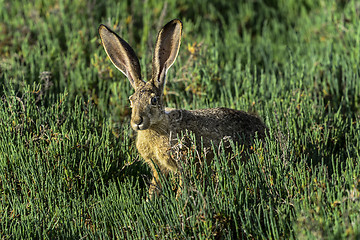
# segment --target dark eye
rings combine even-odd
[[[152,105],[156,105],[158,102],[158,101],[157,97],[152,97],[151,99],[151,103]]]

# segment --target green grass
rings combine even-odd
[[[81,238],[166,239],[359,239],[360,235],[360,5],[356,0],[282,1],[224,1],[186,0],[162,2],[158,1],[40,1],[0,0],[0,201],[0,239],[77,239]],[[163,194],[152,201],[146,201],[150,171],[138,155],[135,146],[135,133],[129,128],[130,112],[128,98],[132,92],[131,86],[124,76],[112,66],[101,45],[97,30],[100,23],[107,24],[132,45],[141,62],[144,79],[149,79],[151,72],[151,58],[157,32],[165,23],[174,18],[182,19],[184,26],[183,38],[178,59],[168,73],[165,95],[168,106],[189,109],[224,106],[258,113],[270,130],[265,144],[255,144],[250,158],[244,161],[236,154],[231,165],[223,155],[218,156],[210,166],[203,166],[198,173],[191,164],[195,156],[189,156],[183,166],[184,188],[181,196],[176,200],[177,176],[164,180]]]

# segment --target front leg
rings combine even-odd
[[[150,183],[149,189],[149,193],[148,200],[152,200],[156,194],[157,197],[158,196],[161,190],[161,185],[159,177],[159,174],[157,170],[153,164],[151,164],[152,172],[152,179]]]
[[[153,175],[152,179],[150,183],[149,190],[149,195],[148,200],[152,200],[156,194],[156,196],[159,196],[160,193],[162,188],[158,172],[155,168],[153,171]],[[179,183],[176,195],[176,200],[181,195],[182,187],[183,184],[182,177],[179,173],[176,174],[179,174]],[[168,177],[168,173],[170,172],[165,171],[167,172],[163,173],[165,177]]]
[[[162,188],[160,178],[160,172],[166,179],[168,176],[169,172],[173,172],[177,174],[178,170],[176,163],[168,154],[164,155],[159,154],[158,157],[158,162],[156,162],[156,166],[154,165],[154,161],[147,161],[152,169],[152,173],[153,177],[150,184],[149,191],[149,199],[151,200],[156,195],[158,196],[160,193]]]

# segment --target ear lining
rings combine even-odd
[[[142,83],[141,76],[141,70],[139,61],[135,53],[128,43],[120,37],[114,32],[106,26],[101,24],[99,27],[99,33],[105,50],[107,54],[111,61],[117,69],[121,71],[128,79],[133,87],[137,88],[141,81]]]
[[[182,24],[180,20],[176,19],[166,24],[163,28],[159,31],[155,47],[153,61],[153,82],[158,88],[163,89],[168,69],[173,65],[178,54],[179,49],[181,40]]]

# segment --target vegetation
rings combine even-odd
[[[0,0],[0,154],[0,239],[78,239],[82,238],[163,239],[360,239],[360,226],[360,4],[357,0],[279,1],[266,0],[252,1],[193,0],[165,1],[118,1]],[[245,162],[236,151],[230,165],[226,156],[218,155],[212,165],[202,167],[199,173],[190,165],[196,156],[189,156],[183,166],[184,190],[176,200],[177,175],[165,180],[163,195],[151,201],[146,201],[150,169],[142,163],[134,144],[135,133],[129,128],[130,112],[128,98],[132,92],[131,86],[122,74],[112,66],[103,49],[97,31],[100,23],[106,24],[131,44],[140,59],[145,80],[150,77],[152,53],[157,32],[164,24],[174,18],[182,19],[185,31],[178,59],[168,73],[165,97],[169,107],[191,109],[221,106],[255,112],[262,117],[270,130],[266,142],[254,144],[252,154]]]

